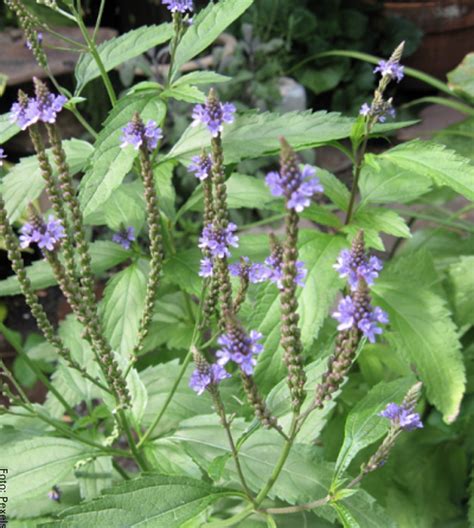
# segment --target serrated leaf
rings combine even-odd
[[[364,164],[362,169],[361,176],[359,183],[359,188],[361,192],[361,206],[370,203],[389,203],[394,202],[405,203],[409,202],[430,191],[432,187],[432,182],[425,177],[415,174],[411,171],[400,167],[390,161],[378,158],[376,167],[372,165]]]
[[[186,102],[191,103],[204,103],[206,100],[206,96],[201,90],[194,86],[183,84],[179,84],[181,85],[176,85],[165,90],[161,93],[161,97],[165,99],[172,98],[177,100]]]
[[[390,421],[377,415],[390,402],[400,403],[408,390],[416,380],[411,377],[394,380],[390,383],[382,382],[372,388],[366,396],[356,404],[347,417],[345,425],[344,440],[336,462],[334,480],[340,479],[358,452],[380,439],[388,430]]]
[[[15,502],[29,498],[37,498],[43,495],[47,497],[48,492],[54,484],[58,484],[70,477],[75,463],[90,456],[91,448],[83,445],[79,442],[57,437],[40,436],[30,439],[6,444],[2,451],[4,465],[8,470],[8,486],[9,498],[12,503],[12,507],[15,507]]]
[[[372,289],[374,304],[379,305],[389,313],[391,331],[386,334],[388,340],[402,357],[415,367],[426,388],[428,399],[440,410],[446,423],[454,422],[458,414],[465,387],[465,373],[457,330],[446,307],[445,301],[431,289],[423,284],[423,276],[417,273],[416,261],[421,257],[415,252],[406,258],[405,270],[413,270],[399,273],[395,267],[384,270]]]
[[[104,223],[114,231],[119,231],[125,226],[133,226],[137,235],[140,232],[145,222],[146,209],[144,195],[144,190],[141,181],[136,181],[131,183],[123,183],[116,189],[98,212],[104,218],[99,218],[99,215],[91,215],[88,221],[94,225],[100,225]]]
[[[239,162],[244,159],[255,158],[278,153],[280,149],[279,137],[283,135],[295,150],[300,150],[317,146],[332,140],[342,139],[349,136],[352,124],[352,120],[333,112],[329,113],[322,111],[313,113],[308,112],[293,112],[284,114],[268,113],[259,114],[254,112],[236,116],[234,123],[225,126],[222,136],[225,160],[226,164]],[[193,155],[199,154],[202,148],[210,146],[210,136],[208,131],[204,126],[189,126],[178,141],[167,155],[167,159],[177,159],[182,163],[188,163]]]
[[[11,122],[10,117],[10,113],[0,115],[0,144],[3,144],[20,132],[20,129],[17,124]]]
[[[118,273],[107,283],[101,305],[103,320],[104,332],[112,348],[124,357],[129,357],[138,339],[138,330],[143,311],[147,284],[147,263],[143,261],[138,261]]]
[[[131,170],[134,161],[138,154],[137,150],[130,146],[121,149],[120,137],[122,133],[122,129],[132,118],[135,113],[139,113],[144,121],[152,119],[159,123],[165,112],[165,105],[159,98],[156,92],[145,92],[124,97],[117,104],[108,117],[95,143],[95,150],[80,186],[80,199],[83,212],[87,222],[89,216],[97,211],[108,199],[114,190],[119,187],[127,173]]]
[[[474,102],[474,79],[473,81],[474,73],[474,53],[471,52],[467,54],[459,65],[453,70],[448,73],[447,76],[449,83],[449,87],[463,96]]]
[[[460,257],[459,261],[450,266],[448,272],[448,281],[450,297],[454,310],[455,319],[459,326],[469,324],[474,326],[474,277],[473,273],[474,267],[474,256],[464,256]]]
[[[212,71],[196,71],[184,75],[179,78],[173,83],[173,87],[189,84],[187,85],[213,84],[231,81],[231,77],[225,76]]]
[[[96,527],[118,528],[126,526],[130,528],[139,526],[153,528],[182,528],[185,522],[194,518],[214,502],[225,496],[226,490],[215,488],[199,480],[186,477],[170,476],[147,476],[137,479],[128,481],[108,490],[102,497],[68,510],[62,515],[60,520],[42,526],[50,528],[71,528],[79,526],[92,525]]]
[[[193,23],[188,29],[180,41],[175,51],[173,66],[170,72],[170,77],[173,81],[181,67],[188,61],[196,56],[203,51],[235,20],[252,4],[253,0],[222,0],[216,4],[212,2],[204,9],[199,12],[193,19]]]
[[[393,519],[389,517],[385,510],[377,503],[373,497],[363,490],[358,490],[357,493],[335,504],[341,520],[344,519],[344,527],[354,528],[358,527],[363,528],[395,528],[398,526]]]
[[[126,250],[116,243],[103,241],[97,241],[90,244],[90,253],[92,261],[92,271],[96,274],[100,274],[109,269],[119,264],[130,257],[130,252]],[[44,260],[40,260],[25,268],[34,290],[48,287],[57,284],[52,270],[48,263]],[[0,297],[15,295],[22,293],[16,276],[12,276],[0,281]]]
[[[181,290],[193,295],[200,295],[202,280],[198,273],[200,261],[202,257],[201,251],[197,249],[192,249],[179,252],[167,259],[163,268],[163,273],[166,279],[172,283],[180,287]]]
[[[45,187],[45,182],[42,176],[36,156],[30,156],[21,159],[19,163],[12,168],[2,180],[2,193],[10,221],[12,222],[16,220],[23,214],[29,203],[37,199]],[[73,175],[83,170],[87,164],[89,159],[93,152],[93,147],[88,142],[75,139],[63,141],[63,145],[71,174]],[[52,158],[51,150],[48,148],[47,153],[54,172],[58,171],[57,170]]]
[[[379,157],[387,160],[401,168],[412,173],[417,176],[431,179],[437,185],[450,187],[470,200],[474,200],[474,188],[472,184],[474,180],[474,166],[465,158],[439,144],[426,141],[417,140],[404,143],[383,153]]]
[[[170,40],[173,34],[172,23],[160,24],[162,25],[144,26],[130,31],[120,36],[108,40],[100,44],[97,48],[99,54],[106,71],[110,71],[121,64],[145,52],[151,48]],[[87,84],[92,80],[100,76],[100,71],[94,58],[89,52],[81,56],[76,66],[75,73],[77,82],[76,91],[76,95],[80,93]]]
[[[299,307],[301,336],[304,347],[309,346],[316,337],[340,286],[341,282],[333,267],[339,253],[346,243],[341,237],[337,237],[311,231],[300,231],[299,258],[304,262],[308,272],[304,288],[297,289],[297,296]],[[264,393],[269,391],[285,374],[280,343],[280,307],[279,290],[274,284],[268,284],[260,288],[255,306],[252,309],[249,322],[251,328],[262,332],[263,338],[264,350],[260,356],[256,371],[256,378],[261,389]]]

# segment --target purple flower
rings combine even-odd
[[[263,345],[258,342],[263,337],[262,333],[252,330],[248,336],[241,328],[233,328],[218,338],[218,344],[222,347],[215,353],[218,358],[217,364],[224,365],[231,361],[235,362],[245,374],[250,375],[252,374],[257,363],[255,356],[259,355],[263,350]]]
[[[393,425],[397,426],[406,431],[411,431],[418,428],[423,428],[420,415],[412,410],[407,408],[402,405],[398,405],[395,403],[389,403],[383,411],[379,413],[379,416],[385,417],[391,421]]]
[[[382,77],[386,76],[390,76],[394,80],[399,82],[403,79],[404,75],[404,66],[400,65],[398,61],[390,61],[381,60],[378,64],[373,71],[375,73],[379,72],[382,76]]]
[[[264,280],[269,280],[276,284],[279,289],[283,289],[282,278],[283,280],[282,259],[280,254],[276,253],[265,259],[266,271],[266,276]],[[296,261],[296,270],[295,283],[299,286],[304,287],[307,273],[304,262],[300,261]]]
[[[370,114],[371,108],[367,103],[365,103],[360,107],[359,114],[359,115],[366,116]]]
[[[132,226],[130,226],[124,229],[119,232],[114,234],[112,238],[112,241],[122,246],[124,249],[129,250],[131,247],[131,242],[136,241],[135,228]]]
[[[10,120],[18,125],[22,130],[39,121],[46,123],[55,123],[58,114],[62,109],[67,101],[66,97],[62,95],[56,95],[45,91],[35,98],[27,98],[12,105],[10,113]]]
[[[381,260],[374,256],[369,257],[368,259],[366,255],[360,255],[346,249],[341,251],[336,263],[333,267],[337,271],[338,271],[341,278],[347,278],[349,284],[352,290],[356,289],[360,279],[363,279],[369,286],[373,284],[375,279],[379,276],[379,271],[381,271],[383,267]]]
[[[210,155],[203,154],[199,156],[195,156],[191,159],[191,163],[188,167],[188,172],[193,172],[196,177],[197,178],[202,181],[211,176],[212,166],[212,160]]]
[[[218,363],[213,364],[209,365],[205,368],[195,369],[190,378],[189,383],[189,387],[195,391],[199,396],[211,385],[217,385],[221,381],[232,376]]]
[[[204,258],[200,260],[200,267],[199,276],[204,277],[204,278],[211,277],[213,274],[213,263],[211,258],[207,257]]]
[[[0,166],[4,165],[2,160],[7,158],[7,157],[4,152],[4,149],[2,148],[0,148]]]
[[[340,300],[337,310],[333,313],[333,317],[339,322],[338,330],[348,330],[354,327],[358,328],[371,343],[375,343],[376,335],[381,334],[382,330],[377,323],[386,324],[389,322],[388,315],[379,307],[374,308],[370,307],[365,309],[357,306],[353,299],[348,295]]]
[[[122,130],[123,133],[120,139],[121,143],[121,148],[124,148],[129,145],[133,146],[137,151],[143,143],[144,144],[150,152],[156,148],[159,140],[163,137],[161,128],[158,127],[155,121],[151,120],[145,125],[139,120],[131,120]]]
[[[62,494],[58,486],[53,486],[51,490],[47,494],[49,499],[56,502],[60,502],[61,496]]]
[[[38,32],[36,37],[38,45],[39,43],[40,45],[43,41],[43,34],[42,32]],[[25,43],[26,48],[30,50],[30,52],[33,48],[34,47],[32,42],[29,40],[28,39]]]
[[[174,13],[175,12],[185,13],[187,11],[193,11],[193,4],[192,0],[162,0],[163,5],[166,5],[168,10]]]
[[[251,263],[249,257],[243,257],[240,261],[229,265],[229,270],[230,274],[237,277],[247,276],[250,283],[260,283],[268,279],[268,271],[266,267],[261,263]]]
[[[20,247],[23,248],[29,247],[33,243],[37,243],[40,249],[45,249],[49,251],[53,251],[61,239],[65,237],[65,232],[60,220],[56,220],[52,215],[50,215],[47,222],[40,227],[37,227],[30,223],[24,224],[20,231]]]
[[[196,126],[200,123],[205,124],[213,137],[217,137],[223,130],[224,123],[232,123],[234,120],[234,115],[236,111],[236,107],[230,103],[222,103],[214,97],[208,97],[207,102],[203,105],[201,104],[195,105],[192,116],[193,120],[192,126]]]
[[[323,188],[318,178],[314,177],[316,173],[316,169],[308,165],[304,165],[302,169],[297,171],[282,168],[280,172],[273,171],[267,174],[266,178],[266,182],[273,196],[285,196],[287,199],[287,209],[293,209],[297,212],[301,212],[310,205],[312,196],[318,192],[323,192]]]
[[[211,223],[204,227],[202,234],[199,240],[199,247],[202,249],[208,249],[213,257],[219,258],[230,257],[229,246],[238,247],[238,237],[234,234],[238,227],[233,223],[229,223],[227,227],[223,229],[216,229]]]

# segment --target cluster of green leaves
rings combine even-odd
[[[319,170],[327,201],[310,205],[303,217],[324,226],[327,232],[304,228],[299,235],[299,256],[309,270],[305,287],[297,291],[309,401],[334,348],[335,326],[329,314],[344,284],[332,267],[339,253],[362,227],[369,247],[384,251],[389,236],[407,239],[396,258],[387,263],[373,290],[373,301],[388,311],[391,326],[379,343],[362,347],[353,374],[325,408],[314,412],[305,423],[267,500],[283,507],[325,498],[329,490],[338,490],[337,500],[313,511],[271,518],[255,515],[239,523],[240,527],[289,526],[416,527],[465,521],[468,490],[465,484],[472,472],[472,435],[474,431],[474,282],[472,278],[474,252],[472,227],[454,212],[448,220],[443,202],[454,195],[473,200],[474,164],[457,149],[448,148],[437,141],[412,141],[365,158],[360,181],[360,201],[349,225],[342,225],[351,192],[334,174]],[[15,337],[18,353],[51,375],[52,386],[79,415],[73,425],[63,423],[64,408],[56,393],[49,392],[44,404],[34,404],[35,418],[16,407],[0,418],[1,451],[9,470],[9,513],[12,526],[115,526],[194,527],[232,514],[242,495],[227,439],[207,393],[199,397],[186,385],[192,368],[181,362],[189,348],[199,308],[196,302],[203,285],[198,273],[200,254],[181,234],[184,221],[195,221],[203,203],[200,186],[183,205],[177,203],[173,172],[211,142],[203,127],[189,127],[171,149],[155,157],[153,170],[162,210],[166,258],[151,327],[140,361],[127,380],[133,403],[129,414],[138,431],[145,431],[167,405],[143,452],[155,473],[130,480],[116,460],[125,452],[111,447],[113,400],[67,365],[45,341],[25,344]],[[203,85],[227,80],[209,71],[177,76],[181,65],[201,52],[251,4],[251,0],[224,0],[201,11],[177,48],[169,87],[146,82],[120,97],[94,143],[72,140],[64,144],[72,172],[83,172],[79,195],[87,225],[115,229],[132,224],[143,239],[146,235],[142,186],[136,172],[136,151],[119,147],[121,129],[135,112],[161,123],[172,99],[193,103],[204,99]],[[223,134],[230,214],[242,209],[257,209],[279,216],[284,212],[281,201],[273,199],[261,179],[244,173],[243,162],[276,155],[282,134],[297,151],[329,144],[343,148],[339,141],[353,136],[360,123],[335,113],[317,112],[279,114],[250,112],[239,115]],[[124,369],[135,342],[146,291],[149,258],[143,249],[126,250],[106,239],[91,243],[92,270],[107,281],[100,307],[105,333]],[[278,292],[274,285],[252,285],[241,313],[245,327],[263,332],[265,346],[255,376],[270,409],[287,432],[292,415],[279,335],[280,314]],[[285,441],[275,431],[261,430],[246,403],[237,379],[222,383],[222,396],[228,413],[233,413],[232,428],[250,489],[257,493],[269,478]],[[391,401],[399,402],[418,377],[425,385],[424,430],[405,435],[384,468],[366,478],[358,491],[342,489],[387,432],[388,422],[376,415]],[[35,157],[22,159],[2,181],[2,192],[12,222],[20,219],[28,203],[37,199],[44,187]],[[172,36],[168,25],[135,30],[98,47],[106,71]],[[75,317],[69,316],[59,324],[59,333],[77,361],[93,375],[100,375],[91,350]],[[243,231],[235,259],[244,255],[261,262],[269,253],[267,236]],[[27,269],[34,288],[45,288],[56,283],[46,263],[38,260]],[[90,55],[83,55],[76,68],[77,92],[100,73]],[[411,232],[405,218],[423,214],[436,226]],[[1,298],[20,293],[16,278],[0,280]],[[0,120],[1,141],[17,133],[3,116]],[[396,123],[376,126],[375,137],[408,124]],[[47,498],[53,485],[62,490],[59,504]]]

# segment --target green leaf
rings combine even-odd
[[[74,464],[86,458],[91,455],[91,449],[78,442],[62,438],[54,437],[41,436],[9,443],[2,445],[3,466],[8,469],[8,489],[10,513],[12,516],[17,506],[21,508],[21,503],[28,499],[37,499],[43,497],[47,498],[47,494],[55,483],[60,486],[72,478]]]
[[[181,101],[192,103],[204,103],[206,100],[206,96],[201,90],[194,86],[190,85],[181,84],[176,86],[176,85],[165,90],[161,93],[161,97],[164,99],[172,98]]]
[[[147,263],[139,260],[112,277],[107,284],[102,302],[102,308],[104,332],[112,348],[124,357],[128,358],[138,340],[138,331],[143,311],[147,284]]]
[[[99,215],[92,214],[88,220],[94,225],[99,225],[105,223],[108,227],[114,231],[119,231],[125,226],[134,226],[137,235],[140,232],[145,222],[145,218],[146,210],[143,185],[141,181],[137,181],[130,183],[122,183],[111,195],[103,206],[103,210],[98,211]],[[103,215],[103,219],[98,217]]]
[[[172,182],[175,163],[171,161],[167,161],[160,163],[154,168],[153,172],[156,190],[159,200],[159,206],[161,210],[169,219],[173,220],[176,213],[175,209],[176,193]]]
[[[96,241],[90,245],[90,253],[92,261],[92,269],[94,273],[98,275],[111,268],[119,264],[130,257],[130,252],[126,250],[116,243],[103,241]],[[32,284],[33,289],[39,289],[48,287],[56,284],[57,282],[49,265],[45,260],[35,261],[35,262],[26,268],[27,274]],[[22,292],[16,276],[12,276],[0,281],[0,297],[6,296],[17,295]]]
[[[226,490],[215,488],[201,481],[185,477],[153,475],[125,482],[109,490],[101,497],[66,511],[58,521],[45,525],[49,528],[71,528],[79,526],[89,526],[113,528],[127,527],[180,528],[184,526],[185,522],[195,518],[211,504],[227,494]]]
[[[437,185],[450,187],[470,200],[474,200],[474,188],[472,184],[474,180],[474,166],[465,158],[439,144],[426,141],[415,140],[400,145],[381,154],[380,157],[389,161],[404,170],[409,171],[416,176],[429,178]]]
[[[90,500],[100,495],[104,489],[112,487],[112,480],[113,470],[111,457],[101,457],[92,460],[75,471],[75,475],[79,482],[81,498],[85,500]]]
[[[80,186],[80,199],[84,215],[87,222],[89,216],[97,211],[109,198],[115,189],[119,187],[127,173],[132,169],[133,163],[139,152],[130,146],[121,149],[120,137],[122,133],[122,129],[132,118],[135,113],[139,113],[144,121],[152,119],[159,123],[164,115],[165,111],[165,105],[159,98],[155,91],[142,93],[127,96],[120,100],[109,115],[95,143],[95,150]]]
[[[359,186],[361,193],[361,204],[362,206],[368,203],[389,203],[394,202],[405,203],[409,202],[430,191],[432,187],[432,182],[424,176],[418,175],[407,169],[402,168],[387,160],[380,158],[376,159],[373,163],[369,164],[365,163],[362,170]]]
[[[474,140],[474,117],[471,117],[463,121],[455,123],[442,129],[433,136],[433,140],[443,144],[471,161],[471,163],[474,162],[474,151],[472,148],[472,144]]]
[[[155,434],[172,429],[184,420],[194,416],[212,413],[212,402],[207,392],[197,399],[195,392],[188,385],[189,378],[194,369],[194,365],[189,365],[184,376],[180,382],[172,400],[160,423],[159,428],[155,429]],[[139,374],[148,392],[148,402],[143,419],[143,424],[148,427],[157,416],[164,404],[178,375],[181,366],[178,359],[152,367],[150,367]]]
[[[264,181],[252,176],[235,173],[226,181],[227,193],[227,204],[230,209],[247,208],[265,208],[270,204],[275,204],[276,200],[271,195]],[[203,206],[203,195],[202,186],[199,185],[188,200],[179,211],[180,216],[188,211],[201,211]]]
[[[193,295],[200,295],[201,290],[202,280],[198,275],[199,265],[202,255],[201,251],[197,249],[192,249],[179,252],[167,259],[163,268],[163,273],[166,279],[172,283],[180,287],[181,290]]]
[[[213,43],[219,35],[251,5],[253,0],[222,0],[216,4],[212,2],[204,9],[199,12],[193,19],[193,23],[188,29],[180,41],[175,51],[173,66],[170,72],[170,78],[173,81],[180,69],[186,62],[195,57]]]
[[[377,415],[384,409],[389,402],[399,403],[416,380],[412,376],[395,380],[391,382],[381,382],[370,390],[366,396],[356,404],[347,417],[345,425],[344,440],[336,462],[334,480],[340,479],[358,452],[380,439],[388,430],[390,421]]]
[[[216,73],[212,71],[196,71],[184,75],[176,80],[173,84],[173,87],[184,85],[189,85],[212,84],[226,82],[230,81],[231,77],[226,76]]]
[[[36,156],[31,156],[26,158],[22,158],[18,164],[12,168],[2,181],[2,193],[11,223],[16,220],[23,214],[29,203],[37,199],[45,187],[45,182],[42,176]],[[84,169],[93,152],[93,147],[85,141],[74,139],[63,141],[63,144],[71,174],[76,174]],[[50,149],[46,150],[55,174],[57,170],[52,158]]]
[[[405,360],[413,364],[426,388],[428,399],[440,410],[446,423],[454,422],[458,414],[465,387],[465,372],[456,328],[451,319],[444,300],[430,288],[423,284],[424,278],[417,265],[420,256],[416,251],[398,262],[402,267],[399,272],[396,264],[384,271],[372,289],[374,304],[379,305],[388,312],[392,331],[386,333],[389,342]]]
[[[336,113],[329,113],[322,111],[313,113],[308,111],[287,113],[282,115],[274,113],[260,113],[253,112],[236,116],[234,123],[225,127],[222,136],[226,164],[238,162],[244,159],[255,158],[278,153],[280,149],[279,137],[284,136],[294,149],[299,150],[310,148],[335,140],[344,138],[349,136],[353,121]],[[192,156],[200,153],[201,149],[210,145],[210,136],[208,130],[202,125],[189,127],[167,155],[167,159],[177,159],[182,163],[188,163]]]
[[[337,207],[343,211],[346,211],[348,207],[350,199],[350,193],[345,184],[334,175],[326,170],[318,168],[317,175],[321,182],[324,188],[324,193]]]
[[[371,207],[361,207],[356,212],[352,220],[350,225],[344,226],[343,231],[349,234],[353,237],[361,228],[364,230],[366,245],[382,251],[386,250],[385,249],[383,242],[379,235],[380,231],[397,237],[408,238],[411,236],[409,228],[402,217],[397,213],[391,210],[387,209]]]
[[[288,458],[278,479],[269,494],[269,498],[278,498],[292,504],[314,500],[326,496],[330,481],[333,465],[320,460],[315,454],[313,446],[294,444]],[[210,415],[192,418],[181,423],[180,428],[168,438],[182,445],[198,464],[207,471],[214,468],[213,464],[215,459],[229,454],[230,450],[225,431],[219,423],[218,417]],[[270,476],[283,447],[284,441],[280,435],[273,430],[258,430],[239,447],[239,456],[243,472],[246,476],[249,487],[258,492]],[[233,461],[230,457],[222,477],[228,482],[238,477]],[[235,436],[245,431],[245,423],[239,419],[235,419],[231,425]],[[160,440],[155,443],[159,449]]]
[[[159,25],[145,26],[130,31],[118,37],[113,38],[101,43],[98,47],[99,54],[106,71],[110,71],[121,64],[145,52],[151,48],[170,40],[173,34],[172,24],[167,23]],[[100,71],[94,58],[89,52],[81,56],[76,66],[75,73],[77,84],[75,94],[79,94],[90,81],[100,76]]]
[[[357,493],[343,500],[331,505],[338,512],[340,520],[343,524],[344,528],[397,528],[398,525],[388,515],[384,509],[377,503],[373,497],[363,490],[358,490]]]
[[[10,113],[0,115],[0,144],[3,144],[16,135],[20,132],[20,128],[16,124],[11,122],[10,117]]]
[[[300,231],[299,259],[303,261],[308,271],[304,288],[298,288],[297,295],[299,306],[301,336],[304,347],[309,346],[317,336],[319,330],[333,302],[341,282],[333,267],[339,253],[346,243],[343,238],[312,231]],[[260,356],[256,372],[256,378],[261,389],[264,393],[269,391],[285,374],[285,368],[282,361],[282,349],[280,345],[280,307],[279,290],[274,284],[268,284],[260,288],[255,306],[251,308],[248,319],[251,328],[262,332],[263,338],[264,350]]]
[[[458,326],[468,325],[474,325],[474,282],[473,278],[474,262],[474,256],[464,256],[460,257],[459,261],[450,266],[448,272],[448,283],[451,302],[454,308],[454,316]]]
[[[447,74],[448,84],[451,89],[470,100],[474,103],[474,53],[471,52],[466,55],[461,63],[453,70]]]

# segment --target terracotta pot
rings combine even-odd
[[[430,74],[444,81],[447,73],[458,65],[467,53],[474,50],[474,0],[426,0],[424,1],[400,2],[384,2],[385,11],[387,15],[397,15],[412,20],[424,33],[423,40],[418,50],[406,60],[406,64]],[[413,87],[421,88],[420,83]]]

